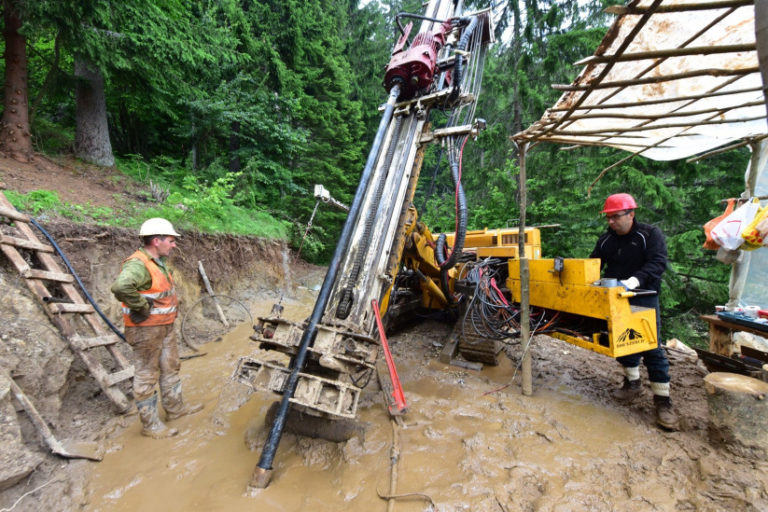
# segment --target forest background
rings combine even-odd
[[[340,202],[350,203],[380,118],[378,107],[386,98],[381,79],[396,37],[394,15],[399,12],[421,13],[420,1],[298,0],[267,1],[251,0],[3,0],[4,88],[0,151],[26,161],[35,153],[50,155],[73,154],[86,162],[117,170],[148,186],[147,202],[115,210],[78,205],[78,220],[137,227],[148,216],[164,216],[180,228],[288,239],[310,262],[328,262],[346,213],[321,205],[308,234],[306,228],[314,207],[313,184],[322,183]],[[543,144],[528,157],[527,225],[560,225],[543,231],[543,256],[587,257],[606,223],[599,213],[607,194],[630,191],[639,202],[638,220],[659,226],[667,236],[670,264],[662,286],[663,336],[701,345],[704,327],[697,317],[727,300],[729,267],[715,260],[714,252],[702,250],[702,224],[723,211],[722,199],[742,193],[749,152],[739,149],[696,162],[654,162],[638,156],[600,178],[589,195],[586,190],[603,169],[624,155],[610,148],[564,148]],[[467,2],[467,10],[492,7],[497,41],[486,62],[477,115],[487,120],[487,128],[464,148],[462,178],[469,210],[469,229],[515,226],[519,215],[517,154],[509,137],[539,118],[559,95],[550,84],[570,83],[580,70],[571,64],[593,53],[613,19],[602,10],[613,1],[512,0],[505,2]],[[454,192],[449,169],[437,146],[428,149],[415,202],[423,220],[436,231],[453,229]],[[36,213],[46,209],[65,215],[71,211],[53,191],[41,190],[23,194],[5,191],[15,206]],[[446,121],[444,112],[433,111],[431,122],[437,127]]]

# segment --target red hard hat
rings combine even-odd
[[[630,194],[624,193],[619,193],[608,196],[605,202],[604,207],[601,213],[608,213],[637,208],[637,205],[634,199]]]

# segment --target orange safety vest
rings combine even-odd
[[[153,302],[149,318],[139,324],[134,323],[130,318],[131,309],[122,303],[124,326],[155,326],[172,324],[176,320],[178,301],[172,278],[166,276],[157,264],[142,251],[138,250],[125,260],[138,259],[142,261],[149,272],[152,279],[151,287],[146,290],[139,290],[140,294],[146,298],[151,298]]]

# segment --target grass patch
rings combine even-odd
[[[34,190],[25,194],[10,190],[6,190],[5,195],[14,207],[35,217],[59,216],[80,223],[90,222],[100,225],[110,225],[110,221],[114,218],[114,210],[108,207],[91,205],[90,203],[83,205],[61,201],[57,192],[48,190]]]
[[[291,222],[277,219],[264,210],[245,208],[235,203],[233,188],[239,173],[228,173],[210,183],[201,180],[190,172],[168,161],[148,162],[134,156],[120,163],[120,168],[141,187],[136,194],[141,200],[124,204],[119,211],[109,207],[87,204],[75,204],[63,201],[55,190],[35,190],[25,194],[10,190],[5,191],[6,197],[18,209],[42,220],[51,217],[62,217],[77,223],[88,223],[104,226],[126,227],[138,229],[147,218],[162,217],[172,222],[177,229],[211,233],[221,233],[288,240],[291,232]],[[122,195],[117,200],[125,200]]]

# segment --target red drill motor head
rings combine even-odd
[[[447,31],[451,29],[451,20],[442,23],[433,33],[425,32],[417,34],[408,49],[403,51],[408,36],[412,27],[412,22],[407,25],[393,52],[392,57],[386,69],[384,83],[385,88],[389,91],[394,85],[399,84],[401,88],[399,99],[404,100],[412,98],[419,92],[428,88],[433,82],[438,53],[444,44]]]

